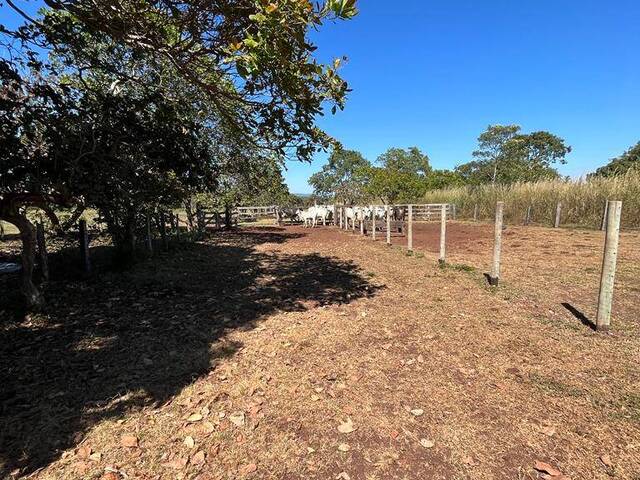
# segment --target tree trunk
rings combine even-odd
[[[231,206],[227,203],[225,206],[225,228],[227,229],[231,229],[232,227],[232,215]]]
[[[78,205],[70,217],[62,225],[62,230],[65,231],[67,230],[77,223],[81,216],[85,210],[85,205]]]
[[[194,213],[193,208],[194,210],[193,202],[191,198],[190,198],[184,202],[184,205],[187,218],[187,230],[189,231],[193,231],[194,229]]]
[[[30,222],[26,216],[16,213],[16,214],[5,217],[6,220],[16,226],[19,230],[22,242],[22,253],[21,258],[22,262],[21,283],[21,290],[24,297],[27,308],[31,309],[38,308],[44,305],[44,299],[41,293],[32,280],[35,267],[36,249],[36,233],[34,225]]]

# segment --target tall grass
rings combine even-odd
[[[491,220],[494,215],[496,201],[505,201],[505,221],[514,224],[523,224],[528,207],[531,207],[531,223],[543,225],[553,225],[557,203],[562,202],[562,210],[561,225],[600,228],[606,200],[619,200],[623,201],[622,214],[622,228],[640,228],[640,170],[634,170],[622,176],[607,178],[597,178],[573,181],[555,180],[495,186],[488,185],[472,187],[460,187],[427,192],[425,199],[427,203],[455,203],[459,219],[473,219],[475,205],[478,205],[479,220]]]

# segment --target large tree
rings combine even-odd
[[[45,0],[45,4],[55,12],[69,12],[64,21],[51,26],[25,15],[30,27],[11,32],[14,37],[55,49],[59,46],[74,50],[76,58],[84,57],[82,68],[103,69],[126,79],[136,80],[136,75],[129,71],[126,64],[112,63],[109,58],[91,54],[85,43],[95,36],[107,39],[111,44],[127,47],[132,55],[144,54],[156,57],[160,63],[170,64],[184,80],[198,88],[209,96],[220,118],[255,146],[282,155],[288,155],[307,160],[321,147],[329,146],[330,138],[315,125],[315,117],[323,112],[325,101],[334,109],[343,108],[348,87],[338,74],[340,58],[327,66],[317,62],[313,54],[316,48],[309,38],[308,31],[319,27],[328,20],[352,18],[357,12],[354,0],[329,0],[315,4],[306,0],[210,0],[131,0],[109,1],[81,0]],[[10,0],[6,3],[23,14]]]
[[[321,171],[312,175],[309,180],[309,184],[314,188],[314,192],[318,197],[326,199],[334,199],[341,203],[348,204],[352,204],[362,199],[364,194],[362,172],[371,166],[370,162],[363,157],[361,153],[353,150],[348,150],[341,148],[335,148],[331,154],[326,164],[322,167]]]
[[[636,169],[640,169],[640,142],[630,148],[621,155],[610,160],[608,164],[599,168],[589,176],[602,177],[609,177],[622,175],[631,170]]]
[[[389,149],[378,157],[377,161],[382,167],[392,171],[415,174],[423,177],[427,175],[432,171],[429,162],[429,157],[423,153],[416,147],[411,147],[407,149],[395,148]]]
[[[297,0],[272,1],[141,1],[98,2],[90,0],[45,0],[49,10],[32,19],[9,0],[1,8],[12,8],[25,17],[26,25],[13,31],[0,25],[0,41],[8,53],[0,62],[1,90],[0,177],[0,218],[17,225],[23,238],[23,288],[29,305],[41,304],[41,297],[30,278],[33,268],[33,227],[26,215],[26,207],[38,207],[51,214],[56,206],[92,203],[108,223],[116,245],[132,246],[141,211],[171,204],[203,185],[213,188],[217,181],[208,174],[222,175],[220,169],[210,168],[222,145],[228,150],[258,150],[253,160],[290,155],[303,160],[330,144],[330,138],[315,126],[315,119],[327,102],[335,108],[342,108],[348,86],[338,75],[339,59],[326,67],[313,58],[314,47],[306,33],[329,19],[352,17],[356,11],[352,0],[330,0],[320,6]]]
[[[555,163],[566,164],[565,156],[572,150],[560,137],[545,131],[538,131],[527,134],[520,133],[520,127],[516,125],[491,125],[478,137],[478,149],[473,152],[474,160],[456,167],[456,172],[464,178],[467,183],[472,184],[506,184],[518,181],[535,181],[547,178],[557,178],[558,174],[554,167]]]

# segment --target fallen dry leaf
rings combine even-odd
[[[128,435],[123,435],[121,438],[121,445],[125,447],[133,448],[138,447],[138,439],[137,437],[133,435],[127,434]]]
[[[342,452],[346,452],[350,450],[350,445],[345,443],[343,443],[338,446],[338,450]]]
[[[423,409],[421,409],[417,408],[419,409],[413,409],[411,410],[411,414],[415,416],[419,416],[423,415],[424,412]]]
[[[101,478],[100,476],[100,480],[120,480],[120,477],[114,472],[106,472]]]
[[[186,467],[188,460],[187,458],[179,457],[175,457],[175,458],[168,462],[161,464],[165,467],[170,468],[176,470],[180,470]]]
[[[210,434],[214,432],[215,431],[215,427],[213,423],[209,422],[204,422],[202,425],[202,429],[205,434]]]
[[[351,433],[356,430],[356,426],[355,428],[352,421],[349,417],[345,422],[340,424],[337,428],[340,433],[347,434]]]
[[[562,475],[562,472],[548,463],[540,461],[541,460],[536,460],[534,465],[534,469],[541,472],[546,473],[552,476],[552,477],[556,477]]]
[[[199,451],[191,457],[191,463],[195,465],[200,465],[204,463],[205,461],[205,454],[203,451]]]
[[[608,454],[604,454],[600,456],[600,461],[606,466],[610,468],[613,468],[613,464],[609,455]]]
[[[192,423],[201,421],[203,418],[202,414],[198,413],[192,413],[187,419],[188,422]]]
[[[433,448],[435,444],[432,440],[426,439],[424,439],[424,438],[420,440],[420,445],[425,448]]]
[[[186,447],[190,449],[194,448],[195,444],[195,440],[191,436],[187,436],[184,440],[184,442],[183,442]]]
[[[96,453],[92,453],[88,458],[93,461],[96,462],[100,462],[102,458],[102,454],[98,452],[94,452]]]
[[[245,423],[245,416],[244,412],[240,411],[239,412],[235,412],[228,416],[229,420],[229,421],[238,427],[242,427]]]
[[[250,463],[243,466],[238,469],[238,473],[242,476],[246,476],[256,471],[258,466],[254,463]]]
[[[86,459],[91,455],[92,451],[91,447],[86,446],[82,446],[77,449],[77,455],[79,458]]]

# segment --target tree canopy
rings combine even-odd
[[[622,175],[631,170],[640,168],[640,141],[637,144],[631,147],[621,155],[610,160],[608,164],[599,168],[589,176],[612,177]]]
[[[558,174],[553,165],[557,163],[562,164],[566,163],[565,157],[571,150],[560,137],[545,131],[539,131],[528,134],[520,133],[521,128],[517,125],[491,125],[478,138],[478,149],[473,152],[474,160],[456,167],[456,172],[469,184],[476,184],[493,183],[506,184],[518,181],[533,181],[549,178],[556,178]]]
[[[328,162],[322,167],[321,171],[314,174],[309,178],[309,183],[314,189],[315,194],[319,197],[329,199],[334,198],[338,201],[347,204],[351,204],[363,198],[364,194],[362,172],[371,166],[370,162],[363,157],[361,153],[353,150],[347,150],[339,147],[334,149],[329,157]]]

